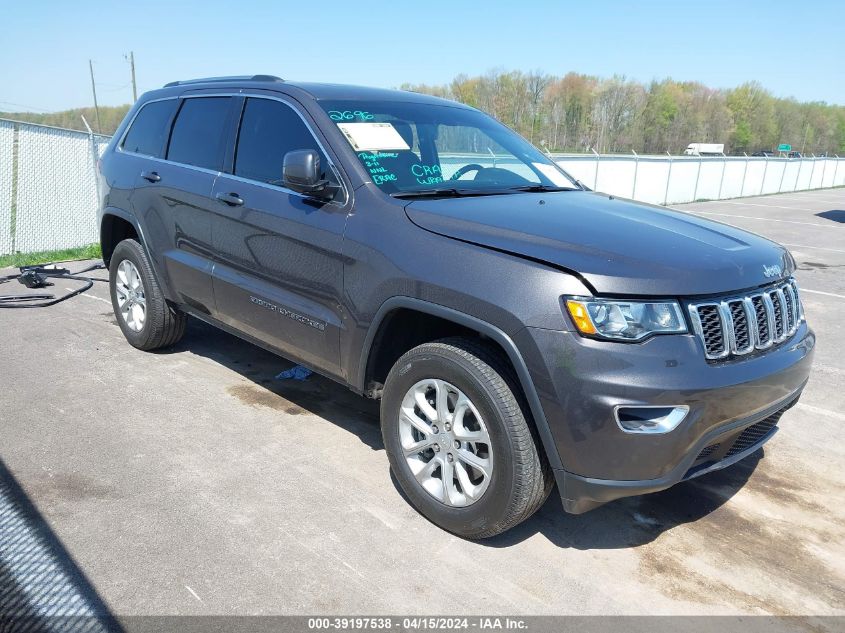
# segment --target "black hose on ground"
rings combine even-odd
[[[46,279],[61,279],[84,282],[83,286],[58,297],[51,294],[20,294],[0,295],[0,308],[37,308],[51,306],[83,293],[92,287],[95,281],[107,281],[80,276],[84,273],[105,268],[104,263],[97,263],[72,273],[67,268],[59,268],[54,264],[47,264],[36,266],[23,266],[19,268],[19,273],[0,277],[0,284],[16,280],[30,288],[41,288],[53,285]]]

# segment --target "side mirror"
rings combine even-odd
[[[282,180],[285,187],[302,194],[323,200],[330,200],[338,189],[326,180],[320,178],[320,154],[314,150],[294,150],[284,155]]]

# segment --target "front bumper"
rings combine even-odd
[[[665,477],[647,480],[610,480],[578,476],[563,470],[554,470],[565,511],[574,514],[581,514],[606,503],[623,497],[639,495],[661,491],[679,483],[732,465],[755,452],[774,436],[778,429],[777,424],[782,414],[796,403],[800,397],[800,392],[788,398],[786,402],[777,403],[764,413],[716,428],[702,437],[695,448]]]
[[[578,514],[617,498],[662,490],[684,480],[734,463],[757,449],[775,433],[776,426],[736,450],[731,450],[742,431],[780,414],[796,402],[808,378],[815,344],[813,331],[803,322],[792,338],[765,353],[726,362],[706,362],[698,339],[691,335],[658,336],[637,345],[590,340],[569,332],[525,328],[516,338],[534,381],[563,469],[554,470],[566,511]],[[612,411],[617,406],[690,406],[688,414],[676,429],[664,434],[634,434],[624,432],[617,424]],[[704,449],[716,444],[719,448],[709,449],[705,459],[699,457]]]

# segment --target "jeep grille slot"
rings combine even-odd
[[[753,347],[753,340],[751,332],[749,328],[749,319],[744,301],[740,300],[736,300],[728,302],[728,304],[733,322],[734,336],[737,350],[748,351]]]
[[[787,286],[783,288],[783,297],[785,304],[785,310],[787,327],[788,331],[794,328],[796,320],[794,312],[795,303],[794,292],[791,286]]]
[[[714,305],[703,305],[698,308],[698,313],[703,334],[703,338],[707,354],[712,357],[717,357],[725,352],[727,348],[718,306]]]
[[[774,320],[775,332],[773,337],[777,340],[783,339],[784,330],[783,309],[777,292],[769,292],[768,294],[773,306]]]
[[[766,307],[762,295],[761,295],[750,298],[754,307],[758,328],[758,336],[757,343],[762,343],[769,344],[771,340],[769,325]]]
[[[689,310],[695,332],[702,342],[707,360],[717,360],[750,353],[755,350],[763,350],[784,341],[796,332],[803,318],[797,284],[791,279],[785,283],[743,296],[735,296],[689,304]]]

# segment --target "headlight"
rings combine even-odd
[[[671,333],[686,333],[687,329],[679,304],[673,301],[665,302],[650,302],[592,299],[566,299],[566,306],[578,330],[585,335],[615,340],[638,341],[654,334]]]

